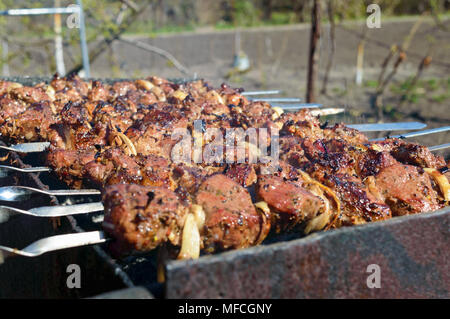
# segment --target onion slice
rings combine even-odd
[[[261,218],[262,218],[260,231],[258,236],[254,243],[254,245],[258,245],[266,238],[270,231],[271,227],[271,212],[267,202],[263,201],[261,201],[254,204],[256,211],[260,214]]]
[[[144,90],[150,91],[154,86],[150,81],[146,80],[136,80],[136,86],[141,89],[146,89]]]
[[[197,222],[193,213],[189,213],[186,218],[183,230],[181,248],[180,252],[177,259],[197,259],[200,254],[200,234],[198,228]]]
[[[197,226],[199,231],[204,227],[206,217],[202,206],[195,204],[194,203],[191,207],[191,213],[194,215]]]
[[[306,172],[300,170],[300,173],[305,181],[316,185],[334,200],[336,205],[336,212],[334,220],[330,224],[329,222],[331,218],[332,212],[329,203],[328,199],[322,194],[315,194],[323,199],[325,203],[325,212],[309,221],[305,229],[305,233],[307,234],[315,230],[319,230],[323,229],[328,222],[328,228],[333,224],[340,214],[341,209],[340,206],[340,201],[336,194],[333,190],[319,182],[310,177]]]
[[[129,155],[137,155],[137,152],[135,147],[131,140],[124,134],[120,132],[116,132],[117,136],[126,144],[129,151]]]
[[[274,121],[280,117],[284,112],[284,110],[282,108],[278,107],[272,107],[272,109],[274,112],[272,115],[272,120]]]
[[[447,177],[436,169],[432,168],[424,168],[424,171],[430,175],[434,180],[439,187],[441,191],[445,201],[448,202],[450,201],[450,185],[448,180]]]

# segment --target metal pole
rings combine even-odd
[[[0,15],[15,16],[37,15],[56,14],[63,14],[78,13],[78,9],[74,7],[69,7],[67,8],[42,8],[20,9],[13,9],[0,11]]]
[[[55,44],[55,53],[56,69],[59,75],[60,75],[64,76],[66,72],[65,69],[64,59],[63,54],[63,47],[62,38],[61,31],[62,33],[61,22],[61,15],[59,14],[55,14],[54,17],[54,22],[55,40],[54,38]],[[60,7],[60,0],[55,0],[55,6],[56,8]]]
[[[77,2],[79,10],[79,18],[80,26],[79,30],[80,36],[80,42],[82,54],[83,67],[84,71],[84,76],[88,78],[90,77],[90,72],[89,57],[87,43],[86,39],[85,26],[84,13],[82,4],[82,0],[77,0]]]

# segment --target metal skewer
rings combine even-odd
[[[416,130],[425,128],[427,125],[423,123],[419,122],[396,122],[392,123],[385,123],[363,124],[347,124],[346,126],[363,132],[378,131],[383,131],[406,130]]]
[[[94,189],[86,189],[52,190],[45,190],[34,188],[22,186],[7,186],[3,187],[0,187],[0,201],[17,201],[24,200],[30,198],[34,194],[44,194],[50,196],[72,196],[99,195],[102,193],[98,190]]]
[[[40,167],[22,168],[18,168],[10,166],[2,165],[0,165],[0,177],[6,177],[9,173],[13,172],[32,173],[47,172],[51,171],[51,169],[47,167]]]
[[[323,106],[322,104],[314,103],[286,103],[282,104],[278,103],[271,103],[272,107],[279,107],[283,109],[285,111],[294,111],[302,109],[317,108],[319,108]]]
[[[54,251],[69,248],[103,243],[107,241],[108,239],[103,231],[94,231],[90,232],[86,232],[53,236],[41,239],[29,245],[21,250],[0,245],[0,264],[8,257],[12,255],[19,255],[27,257],[35,257],[51,251]]]
[[[28,215],[38,217],[58,217],[74,215],[82,214],[86,214],[101,211],[105,208],[101,202],[96,202],[94,203],[90,203],[71,205],[61,206],[63,205],[55,206],[44,206],[27,210],[24,210],[12,207],[0,205],[0,216],[3,222],[7,221],[11,215],[21,214]]]
[[[267,90],[265,91],[252,91],[242,92],[241,94],[245,96],[249,96],[264,95],[274,95],[279,94],[282,92],[279,90]]]
[[[448,148],[450,148],[450,143],[444,143],[446,144],[437,145],[429,147],[427,148],[431,151],[435,151],[442,150]]]
[[[302,100],[299,98],[266,98],[262,97],[260,98],[249,98],[250,101],[257,101],[270,102],[270,103],[274,102],[281,103],[290,103],[299,102]]]
[[[345,109],[343,108],[326,108],[317,110],[315,109],[310,111],[310,113],[314,116],[323,116],[339,114],[345,112]]]
[[[420,136],[437,133],[448,131],[450,130],[450,126],[446,126],[442,127],[431,129],[426,130],[407,133],[400,135],[391,136],[388,138],[407,138]],[[373,139],[369,141],[382,141],[386,138],[376,138],[378,139]]]
[[[46,150],[50,145],[50,143],[48,142],[37,142],[35,143],[25,143],[14,145],[8,146],[1,146],[0,144],[0,149],[6,150],[9,151],[13,151],[21,153],[25,153],[42,152]]]

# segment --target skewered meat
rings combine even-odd
[[[217,174],[206,179],[201,185],[196,195],[196,203],[203,207],[206,216],[204,228],[201,232],[205,238],[205,244],[206,249],[214,250],[217,248],[223,249],[248,247],[262,241],[267,234],[265,224],[270,221],[257,212],[246,189],[222,174]]]
[[[56,122],[49,104],[46,100],[45,102],[34,103],[21,113],[13,116],[7,117],[1,125],[0,130],[0,135],[4,137],[6,140],[18,142],[29,142],[47,138],[50,126]]]
[[[267,203],[271,210],[272,216],[272,224],[276,225],[276,231],[278,232],[290,229],[304,222],[312,219],[319,214],[324,212],[324,204],[320,197],[314,195],[299,185],[299,180],[292,182],[277,176],[272,176],[261,176],[258,180],[258,195]]]
[[[188,207],[184,205],[173,192],[163,187],[140,186],[131,184],[116,184],[106,188],[103,196],[103,200],[105,207],[105,218],[103,224],[104,229],[111,234],[117,239],[114,248],[118,254],[128,250],[148,251],[155,248],[162,243],[169,242],[175,245],[179,245],[185,217],[188,212]]]
[[[96,81],[84,81],[75,76],[67,78],[54,77],[49,85],[41,84],[34,87],[25,87],[9,82],[0,82],[0,134],[8,141],[50,141],[52,145],[46,159],[58,176],[72,187],[97,186],[103,190],[103,200],[106,208],[105,229],[115,237],[117,250],[149,250],[167,242],[181,247],[181,255],[196,257],[200,246],[207,251],[248,247],[260,243],[270,231],[279,232],[302,228],[306,234],[313,231],[389,219],[393,216],[437,210],[448,203],[450,196],[447,177],[438,171],[449,165],[443,158],[432,154],[426,147],[392,138],[381,142],[369,142],[366,136],[341,124],[326,129],[308,110],[283,114],[266,102],[250,102],[236,90],[224,85],[215,90],[202,80],[183,84],[176,84],[157,77],[150,77],[144,80],[124,81],[109,85]],[[175,145],[179,146],[180,138],[171,137],[176,128],[192,135],[190,141],[200,144],[201,155],[192,153],[192,161],[175,161],[173,157]],[[239,146],[237,140],[227,141],[205,132],[212,128],[222,136],[230,129],[253,129],[257,137],[264,137],[262,129],[268,129],[267,144],[258,146],[247,137]],[[222,154],[209,154],[216,147],[223,147],[225,152],[234,148],[246,151],[241,164],[236,153],[232,154],[233,163],[224,163]],[[279,130],[279,159],[268,147]],[[263,152],[269,163],[254,163],[250,161],[251,155]],[[189,238],[199,246],[187,245]]]

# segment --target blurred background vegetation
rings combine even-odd
[[[310,22],[312,1],[307,0],[158,0],[83,0],[86,19],[88,44],[103,41],[111,42],[120,35],[132,35],[150,37],[156,37],[160,34],[190,31],[213,30],[267,26],[276,26]],[[5,55],[0,44],[0,67],[5,63],[20,60],[24,67],[30,66],[32,56],[37,54],[50,61],[50,69],[54,70],[53,44],[54,30],[52,16],[36,16],[12,17],[0,16],[0,40],[13,46]],[[375,2],[383,8],[383,18],[419,15],[429,11],[437,22],[442,18],[450,15],[450,0],[381,0]],[[330,3],[333,5],[333,14],[336,23],[346,20],[364,20],[367,16],[366,8],[373,0],[322,0],[323,7]],[[77,3],[73,0],[41,0],[37,1],[21,0],[0,0],[0,10],[19,8],[29,8],[52,7],[56,4],[64,7]],[[79,34],[63,26],[62,33],[65,48],[76,48],[67,52],[69,63],[76,64],[81,58],[78,52]],[[328,14],[323,14],[321,19],[325,22],[329,21]]]
[[[305,0],[164,0],[141,0],[135,2],[142,11],[125,32],[132,34],[147,34],[151,33],[188,31],[204,27],[224,28],[295,24],[310,21],[312,1]],[[116,0],[84,0],[83,3],[87,18],[87,24],[93,34],[117,27],[117,14],[128,1]],[[381,0],[375,2],[382,7],[384,16],[398,16],[419,15],[426,11],[431,11],[437,14],[445,15],[450,13],[450,0]],[[44,23],[52,20],[47,17],[27,17],[15,18],[20,21],[11,21],[10,18],[0,17],[0,21],[2,28],[2,34],[10,34],[9,32],[32,34],[51,35],[52,31],[52,23]],[[333,0],[336,20],[353,19],[365,19],[367,6],[375,1],[355,0]],[[0,9],[52,7],[56,1],[50,0],[29,1],[24,0],[0,0]],[[67,6],[77,2],[68,0],[60,0],[61,6]],[[324,16],[325,22],[328,17]]]
[[[285,95],[301,97],[305,96],[311,14],[314,1],[321,3],[321,31],[317,83],[318,101],[329,106],[345,107],[347,111],[339,120],[350,122],[393,120],[421,120],[432,126],[448,125],[450,121],[450,0],[83,0],[92,73],[94,77],[140,77],[155,74],[167,77],[177,77],[196,74],[209,80],[216,85],[224,81],[248,89],[283,89]],[[48,76],[56,72],[54,16],[14,17],[0,16],[0,71],[2,75],[34,75]],[[67,71],[79,72],[82,68],[78,31],[66,27],[64,15],[61,35],[64,51],[64,61]],[[76,0],[0,0],[0,10],[76,5]],[[365,23],[367,5],[376,3],[382,8],[382,29],[368,29]],[[250,68],[244,72],[233,73],[233,58],[241,54],[247,58]],[[363,60],[364,80],[360,83],[354,83],[357,70],[357,56]],[[429,143],[448,142],[450,134],[446,134]]]

